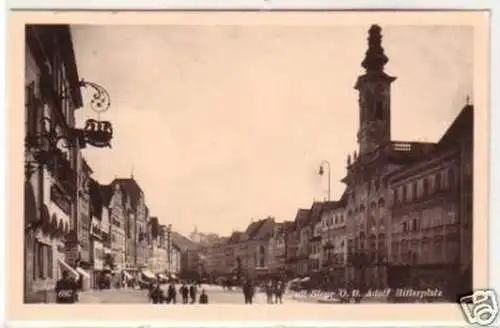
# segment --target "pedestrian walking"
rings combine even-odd
[[[167,295],[167,303],[177,304],[176,303],[176,298],[177,294],[174,283],[171,283],[168,288]]]
[[[245,300],[245,304],[252,304],[253,300],[254,292],[253,284],[248,280],[244,283],[243,288],[243,292]]]
[[[161,288],[160,284],[156,284],[151,293],[151,296],[150,296],[153,303],[154,304],[160,304],[164,302],[164,293],[162,289]]]
[[[153,292],[154,291],[156,286],[151,282],[149,283],[148,284],[148,288],[147,286],[148,291],[148,295],[150,300],[152,300],[152,296]]]
[[[190,286],[189,291],[189,292],[191,299],[191,304],[194,304],[196,301],[197,292],[197,288],[195,284],[194,283]]]
[[[275,292],[274,290],[275,296],[275,303],[278,304],[282,304],[282,298],[284,291],[284,283],[280,280],[275,286]]]
[[[77,302],[78,298],[78,286],[76,282],[70,277],[68,271],[63,271],[61,279],[57,281],[55,288],[56,296],[56,303],[73,303]]]
[[[185,285],[187,284],[183,283],[179,290],[180,293],[182,297],[183,303],[184,304],[188,304],[189,298],[189,288]]]
[[[271,280],[270,279],[265,287],[265,291],[267,298],[267,304],[273,304],[273,290],[274,292],[273,284]]]
[[[205,291],[205,289],[202,289],[201,292],[199,299],[199,304],[208,304],[208,296]]]

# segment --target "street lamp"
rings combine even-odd
[[[325,172],[324,171],[325,165],[328,171],[328,201],[332,200],[331,199],[331,167],[330,163],[326,160],[324,160],[320,163],[320,167],[318,173],[321,176],[323,176]]]
[[[99,120],[100,113],[105,112],[110,107],[110,100],[109,93],[101,86],[96,83],[81,80],[78,86],[92,89],[92,98],[90,102],[90,106],[93,111],[97,113],[98,119],[87,119],[83,129],[73,127],[67,128],[62,124],[48,117],[42,117],[40,121],[42,126],[41,130],[31,135],[25,136],[25,149],[32,156],[25,156],[25,176],[28,180],[35,171],[37,167],[47,166],[52,167],[57,170],[58,166],[62,164],[61,158],[62,152],[58,147],[61,146],[68,149],[77,147],[84,148],[88,145],[100,148],[111,147],[110,143],[113,136],[112,122]]]

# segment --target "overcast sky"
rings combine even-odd
[[[113,123],[114,137],[112,150],[88,149],[84,152],[97,180],[104,184],[116,177],[129,177],[132,171],[145,193],[150,213],[185,235],[197,226],[199,231],[227,234],[236,229],[245,229],[252,219],[274,216],[279,220],[292,220],[298,208],[309,208],[314,199],[324,199],[327,194],[327,179],[317,174],[320,162],[327,159],[331,164],[333,198],[339,197],[345,187],[338,181],[344,176],[347,154],[357,150],[358,109],[357,92],[353,88],[357,76],[364,73],[360,65],[367,47],[368,26],[73,26],[74,47],[80,77],[104,85],[111,95],[112,107],[100,117]],[[392,89],[392,139],[408,141],[437,141],[464,105],[467,94],[472,96],[473,29],[469,27],[383,27],[383,46],[389,59],[385,72],[397,77]],[[89,108],[83,108],[77,111],[77,121],[82,126],[84,119],[95,115]]]

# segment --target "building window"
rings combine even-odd
[[[428,193],[431,194],[434,192],[435,187],[434,180],[434,176],[432,175],[427,177]]]
[[[424,189],[423,180],[419,179],[421,180],[418,180],[417,185],[417,197],[419,198],[423,196],[424,194]]]
[[[403,200],[403,188],[401,185],[399,188],[398,186],[397,193],[397,200],[396,198],[397,203],[401,203]]]
[[[25,97],[26,95],[25,104],[26,112],[25,116],[26,122],[26,135],[34,135],[38,131],[38,127],[39,117],[38,119],[39,111],[39,104],[35,92],[35,82],[31,82],[26,88],[26,92]]]
[[[455,179],[454,170],[452,167],[448,172],[448,187],[450,188],[454,188],[455,183]]]
[[[438,190],[441,189],[441,175],[442,174],[438,173],[434,175],[435,188]]]
[[[412,192],[412,184],[410,183],[406,185],[406,191],[407,197],[407,201],[411,202],[413,200],[413,196],[414,196]]]
[[[422,179],[423,187],[423,196],[425,196],[429,194],[429,183],[428,179],[424,178]]]
[[[35,253],[36,261],[34,261],[35,266],[34,269],[34,279],[39,278],[39,279],[52,278],[53,276],[53,252],[52,247],[42,243],[36,241],[35,246]]]
[[[447,189],[448,185],[448,181],[447,180],[448,176],[447,175],[447,171],[443,171],[445,172],[441,172],[441,189]]]
[[[48,278],[53,278],[53,251],[52,247],[47,247],[47,268]]]
[[[33,263],[32,276],[33,280],[36,280],[38,276],[38,270],[37,272],[38,265],[37,267],[39,260],[38,262],[39,243],[35,241],[34,246],[33,260],[32,265]]]
[[[45,278],[45,272],[44,268],[45,264],[44,257],[44,249],[43,244],[37,242],[37,252],[36,257],[37,255],[38,274],[38,278],[43,279]]]

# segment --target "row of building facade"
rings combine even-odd
[[[473,106],[467,103],[439,141],[434,143],[392,141],[391,136],[390,85],[396,79],[383,71],[388,60],[381,45],[381,28],[375,25],[369,31],[369,47],[362,65],[367,72],[358,78],[355,88],[359,91],[359,127],[358,136],[359,150],[346,158],[346,175],[341,180],[347,187],[338,201],[314,202],[310,209],[299,209],[293,221],[277,222],[270,218],[253,223],[243,232],[236,232],[214,244],[199,250],[204,269],[215,274],[232,275],[239,265],[248,274],[278,274],[287,278],[308,276],[311,280],[332,287],[383,288],[399,286],[440,289],[450,298],[471,290],[472,286],[472,209],[473,176]]]
[[[147,207],[144,192],[133,177],[113,180],[110,184],[103,185],[92,178],[92,170],[81,154],[86,143],[74,142],[76,132],[75,111],[82,108],[81,82],[76,65],[70,28],[65,25],[27,25],[25,35],[25,141],[24,228],[24,302],[37,302],[47,300],[48,291],[52,291],[63,270],[69,271],[77,278],[82,278],[88,288],[95,286],[104,270],[117,279],[137,277],[138,272],[172,274],[180,272],[180,252],[171,239],[172,226],[161,225],[157,217],[152,217]]]

